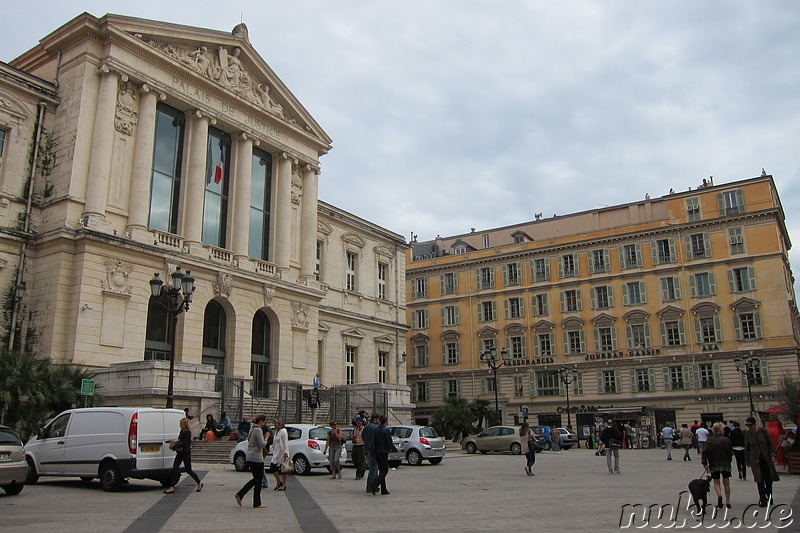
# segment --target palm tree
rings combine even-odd
[[[447,398],[444,405],[438,408],[434,413],[432,417],[432,426],[445,438],[449,438],[455,441],[460,438],[463,433],[470,430],[475,419],[467,404],[467,400],[463,398]]]
[[[477,431],[482,431],[485,425],[488,425],[489,421],[493,419],[495,415],[494,411],[490,408],[490,402],[486,399],[476,398],[469,404],[469,408],[474,417],[477,421],[478,424]]]

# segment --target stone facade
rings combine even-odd
[[[408,313],[412,328],[408,337],[408,376],[417,419],[427,420],[446,397],[485,398],[495,408],[494,375],[482,357],[490,346],[496,347],[498,402],[503,421],[510,423],[526,408],[533,424],[590,425],[616,411],[653,435],[668,421],[679,422],[742,419],[750,412],[747,381],[735,366],[735,357],[750,354],[760,359],[751,384],[756,410],[762,410],[777,404],[776,385],[784,374],[797,378],[800,340],[796,297],[787,252],[791,245],[784,223],[784,214],[772,176],[764,176],[723,184],[706,183],[694,190],[586,212],[543,218],[518,225],[412,243],[407,264]],[[557,371],[566,365],[568,381],[576,370],[576,381],[567,390]]]
[[[332,141],[251,45],[244,24],[229,33],[112,15],[97,18],[85,13],[58,29],[0,71],[0,129],[5,137],[0,170],[0,279],[7,291],[26,281],[26,295],[7,314],[5,325],[18,325],[10,340],[58,363],[80,364],[97,370],[103,394],[116,405],[133,397],[155,406],[163,396],[163,361],[175,345],[175,405],[210,410],[228,381],[243,383],[250,393],[257,366],[260,396],[276,397],[280,383],[309,384],[317,371],[327,385],[386,382],[405,388],[404,366],[396,364],[405,345],[404,278],[405,240],[399,235],[318,200],[319,158],[330,150]],[[179,315],[174,336],[164,316],[156,320],[149,282],[155,271],[168,285],[177,266],[192,273],[196,287],[189,310]],[[345,251],[351,247],[357,260],[356,287],[345,288]],[[40,151],[33,170],[27,162],[33,146]],[[378,270],[388,273],[379,295]],[[37,123],[37,104],[46,111]],[[218,376],[209,388],[209,372]]]

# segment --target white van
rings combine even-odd
[[[29,468],[26,484],[35,484],[40,476],[55,476],[78,477],[85,481],[98,477],[103,489],[107,491],[119,490],[125,478],[148,479],[156,480],[169,487],[171,470],[175,455],[169,448],[169,440],[177,438],[180,430],[179,421],[186,415],[183,411],[175,409],[140,408],[128,407],[68,409],[57,416],[41,432],[26,443],[25,453]]]

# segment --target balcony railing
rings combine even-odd
[[[154,244],[161,246],[165,246],[181,250],[183,249],[183,238],[177,235],[170,233],[157,230],[153,230],[154,240]]]
[[[212,246],[208,246],[209,250],[209,259],[210,259],[225,263],[232,264],[233,260],[233,252],[229,250],[224,249]]]

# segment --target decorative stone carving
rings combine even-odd
[[[269,285],[264,285],[264,297],[265,307],[272,307],[272,302],[276,292],[274,288],[267,286]]]
[[[132,294],[132,287],[127,284],[129,276],[133,269],[132,265],[119,260],[105,259],[104,264],[107,274],[107,279],[101,282],[101,286],[103,290],[119,294]]]
[[[232,31],[233,36],[241,38],[245,40],[249,40],[248,28],[245,23],[240,23],[235,26]]]
[[[292,302],[291,304],[293,312],[292,326],[296,328],[308,329],[308,322],[309,306],[305,304],[298,302]]]
[[[230,275],[218,271],[218,278],[217,283],[213,284],[213,289],[216,296],[221,297],[229,298],[232,290],[232,279]]]
[[[117,94],[117,101],[114,121],[116,130],[127,135],[133,135],[134,130],[138,119],[138,114],[135,110],[137,99],[137,94],[133,85],[128,82],[121,82],[119,86],[119,90]]]

